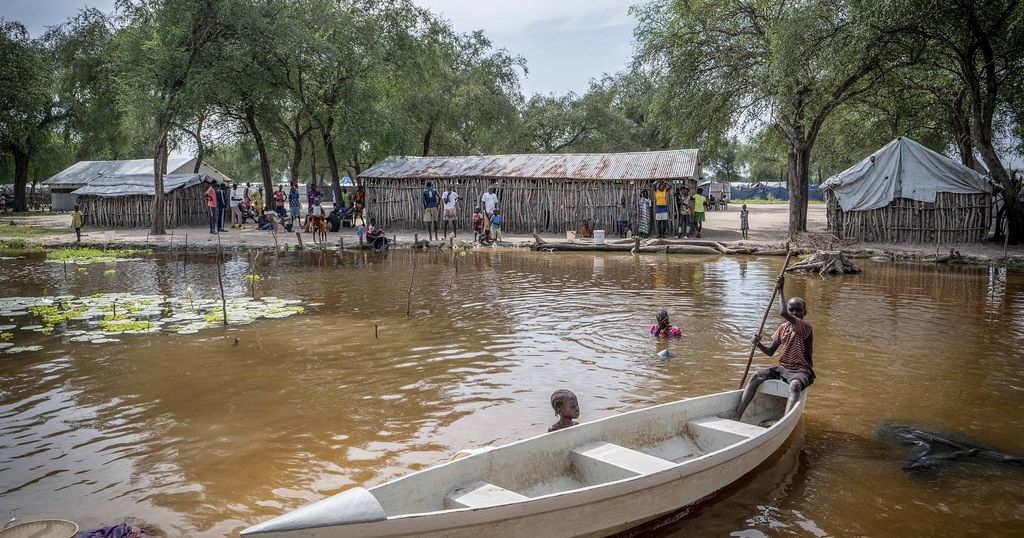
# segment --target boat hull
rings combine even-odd
[[[392,517],[383,520],[343,525],[333,525],[264,533],[255,527],[244,534],[261,537],[374,538],[412,536],[430,538],[478,538],[489,536],[535,538],[539,535],[546,537],[593,537],[610,536],[672,513],[705,499],[751,472],[771,457],[788,439],[800,420],[804,406],[803,397],[792,411],[763,433],[718,450],[712,451],[658,472],[503,505],[441,511]],[[738,401],[740,390],[722,394],[727,401],[723,408]]]

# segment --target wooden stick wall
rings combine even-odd
[[[452,187],[458,194],[457,225],[464,229],[471,229],[474,207],[481,206],[480,199],[489,187],[495,187],[498,198],[498,208],[504,217],[503,231],[515,233],[561,233],[579,228],[584,219],[589,219],[592,229],[606,229],[610,235],[616,230],[620,199],[625,197],[630,222],[636,227],[640,191],[647,189],[653,201],[653,187],[657,180],[624,181],[531,179],[527,178],[454,178],[450,179],[429,179],[440,194]],[[423,227],[422,195],[427,179],[398,179],[364,178],[367,195],[367,217],[375,219],[378,226],[390,229],[415,230]],[[671,196],[671,189],[689,187],[692,193],[696,192],[696,180],[689,178],[668,180],[670,188],[670,219],[676,220],[674,200]]]
[[[828,229],[841,239],[853,238],[859,241],[895,243],[972,243],[985,241],[991,222],[992,195],[984,193],[974,194],[938,193],[935,204],[902,198],[895,198],[888,206],[872,210],[844,212],[833,193],[826,191],[827,205]]]
[[[79,196],[78,200],[83,216],[84,225],[91,226],[117,228],[145,228],[151,225],[153,196],[135,196],[113,197]],[[175,190],[165,195],[165,223],[168,228],[184,226],[205,226],[208,222],[208,213],[205,196],[206,185],[201,184]]]

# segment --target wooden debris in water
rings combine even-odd
[[[821,277],[830,274],[853,274],[860,273],[861,269],[857,266],[841,251],[819,251],[810,258],[799,262],[789,267],[786,271],[817,272]]]

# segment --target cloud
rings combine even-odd
[[[459,0],[415,0],[419,4],[451,20],[457,30],[466,31],[481,29],[494,36],[509,35],[524,33],[545,32],[603,28],[612,26],[631,25],[632,21],[628,14],[628,9],[636,0],[477,0],[473,1]]]

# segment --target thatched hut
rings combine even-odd
[[[155,192],[153,174],[143,174],[103,176],[92,181],[86,186],[73,191],[80,206],[85,224],[99,227],[138,228],[150,227],[152,220],[152,205]],[[208,224],[208,212],[205,194],[207,186],[204,181],[219,182],[214,178],[201,174],[170,174],[164,176],[165,208],[165,223],[167,227],[192,226],[202,226]]]
[[[414,229],[422,226],[421,192],[429,180],[441,191],[452,187],[463,201],[457,205],[458,221],[464,225],[470,220],[474,208],[488,188],[494,187],[499,200],[498,205],[505,217],[503,228],[506,232],[525,233],[534,231],[560,233],[578,228],[583,219],[589,219],[593,228],[614,230],[620,201],[624,197],[634,222],[640,190],[651,190],[656,182],[664,180],[674,187],[688,186],[693,191],[703,175],[697,149],[604,154],[540,154],[446,157],[389,157],[360,174],[359,179],[367,190],[367,214],[386,228]]]
[[[966,243],[983,241],[987,235],[991,220],[992,186],[983,175],[909,139],[901,137],[891,142],[867,158],[824,182],[821,187],[827,198],[828,229],[837,237],[873,242]]]

